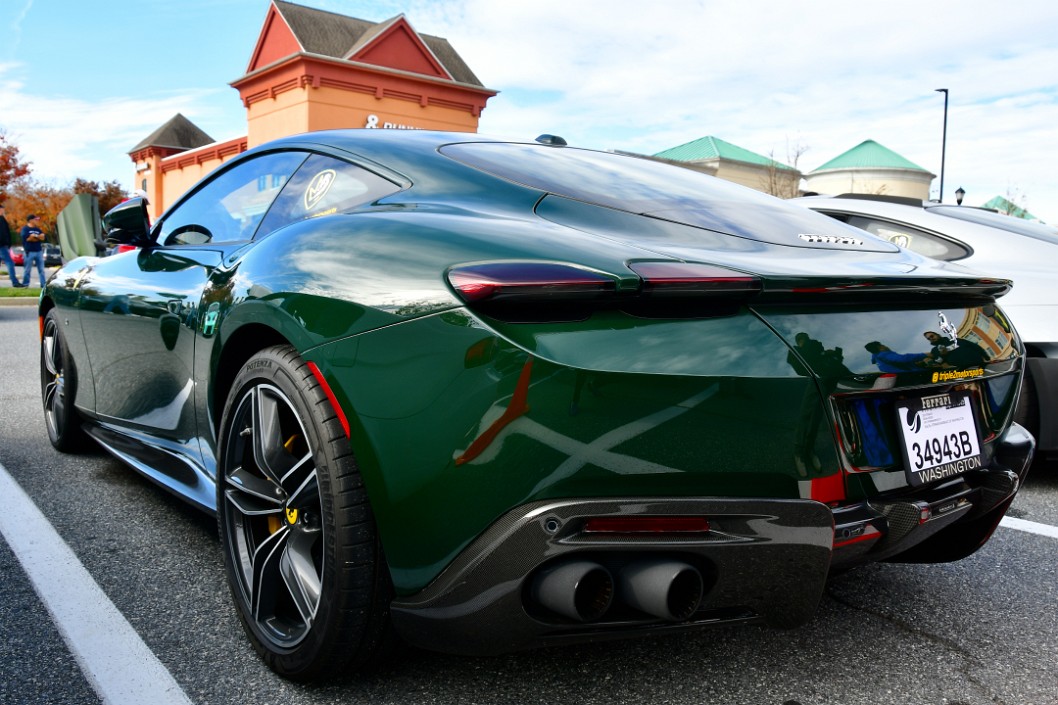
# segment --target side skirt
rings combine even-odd
[[[144,435],[116,429],[96,422],[86,422],[83,429],[108,452],[150,480],[207,513],[216,515],[216,498],[215,481],[202,467],[186,455],[160,445],[157,440]]]

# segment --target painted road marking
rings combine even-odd
[[[16,556],[93,689],[107,705],[193,705],[185,693],[87,571],[73,552],[18,484],[0,463],[0,497],[4,497],[4,509],[0,514],[0,532]]]
[[[1007,516],[1000,521],[1000,526],[1026,532],[1058,539],[1058,527]]]

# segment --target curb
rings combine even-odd
[[[28,297],[0,297],[0,306],[36,306],[39,302],[39,297]]]

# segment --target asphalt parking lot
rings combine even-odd
[[[1002,526],[984,549],[964,561],[940,565],[878,564],[833,577],[814,621],[794,631],[753,627],[725,628],[656,639],[595,644],[473,659],[402,648],[384,669],[321,685],[303,686],[278,679],[258,659],[243,636],[227,593],[213,520],[166,494],[102,452],[70,457],[54,452],[47,440],[40,404],[36,314],[32,306],[0,306],[0,349],[5,366],[0,385],[5,421],[0,448],[0,472],[25,493],[27,504],[5,492],[4,540],[0,542],[0,703],[134,703],[139,680],[159,688],[158,703],[594,703],[901,704],[913,703],[1058,705],[1058,468],[1035,468],[1009,514],[1027,524]],[[46,541],[30,521],[36,510],[69,550],[36,559],[62,576],[81,575],[85,581],[49,586],[72,606],[59,607],[43,598],[19,554]],[[114,612],[87,635],[89,647],[76,647],[75,621]],[[108,670],[96,656],[130,654],[137,665]]]

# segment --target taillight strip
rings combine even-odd
[[[671,261],[645,261],[629,263],[629,268],[642,278],[642,293],[657,295],[686,295],[700,294],[730,296],[742,296],[755,294],[761,290],[762,284],[758,277],[726,268],[708,264]]]
[[[578,298],[595,296],[616,290],[616,279],[601,273],[567,264],[546,262],[499,262],[460,266],[448,271],[448,280],[459,296],[467,303],[477,303],[501,299],[519,299]]]

